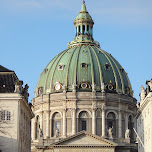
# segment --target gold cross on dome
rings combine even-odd
[[[85,4],[85,0],[83,0],[83,4]]]

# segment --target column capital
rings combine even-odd
[[[52,111],[50,110],[45,110],[44,112],[47,114],[48,114]]]
[[[92,107],[92,111],[96,111],[98,109],[96,107]]]
[[[74,111],[76,111],[76,108],[71,108],[72,113]]]
[[[102,104],[102,110],[106,110],[106,105],[104,104]]]
[[[67,109],[65,107],[61,110],[64,112],[66,112]]]
[[[43,113],[43,111],[38,112],[39,115],[42,115]]]

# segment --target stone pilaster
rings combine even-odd
[[[39,112],[40,122],[40,127],[43,131],[43,112],[41,112],[43,111]]]
[[[126,112],[125,117],[125,132],[128,128],[128,114]]]
[[[50,118],[50,112],[48,111],[46,111],[46,138],[49,138],[50,136],[50,121],[49,116]]]
[[[106,129],[105,120],[106,120],[105,115],[105,106],[103,106],[102,111],[102,137],[105,137],[105,127]]]
[[[118,123],[118,128],[119,134],[119,138],[122,138],[122,114],[120,110],[118,113],[119,114]]]
[[[53,130],[52,125],[53,125],[52,122],[52,118],[50,118],[50,137],[54,136],[51,134],[53,134],[52,131]]]
[[[96,134],[96,115],[95,112],[96,114],[96,109],[92,109],[92,134]]]

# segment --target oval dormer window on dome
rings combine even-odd
[[[81,63],[81,69],[87,69],[88,66],[87,63]]]
[[[110,66],[107,62],[104,66],[105,70],[110,70]]]
[[[41,95],[43,92],[43,87],[39,87],[37,91],[38,95]]]
[[[131,95],[130,94],[130,87],[128,87],[130,86],[126,87],[127,94]]]
[[[122,68],[119,70],[123,73],[125,73],[124,69]]]
[[[64,65],[62,64],[61,63],[58,67],[59,72],[60,71],[64,70]]]

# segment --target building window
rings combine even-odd
[[[82,130],[86,131],[86,121],[84,120],[82,120]]]
[[[83,25],[83,35],[85,35],[85,25]]]
[[[52,135],[55,137],[59,137],[61,133],[61,117],[60,113],[57,112],[53,114],[53,121],[52,125],[53,125],[52,127],[53,131],[52,129]]]
[[[120,70],[122,73],[126,73],[125,72],[123,68],[120,68]]]
[[[81,63],[81,69],[87,69],[88,66],[87,63]]]
[[[107,62],[104,66],[105,70],[110,70],[110,66]]]
[[[60,64],[58,67],[59,72],[60,71],[64,70],[64,65]]]
[[[87,25],[87,35],[89,35],[89,25]]]
[[[78,127],[78,131],[89,131],[89,125],[88,125],[90,122],[89,117],[89,113],[85,111],[83,111],[79,113],[79,122],[77,123],[79,123]]]
[[[113,112],[109,112],[111,113],[108,113],[107,118],[107,128],[109,131],[109,128],[113,128],[113,136],[116,137],[116,117],[114,113]]]
[[[7,120],[11,120],[11,114],[8,110],[7,113]]]
[[[60,130],[60,121],[57,121],[56,124],[56,129]]]
[[[7,111],[2,111],[0,112],[1,116],[0,119],[1,117],[1,121],[11,120],[11,112]]]

